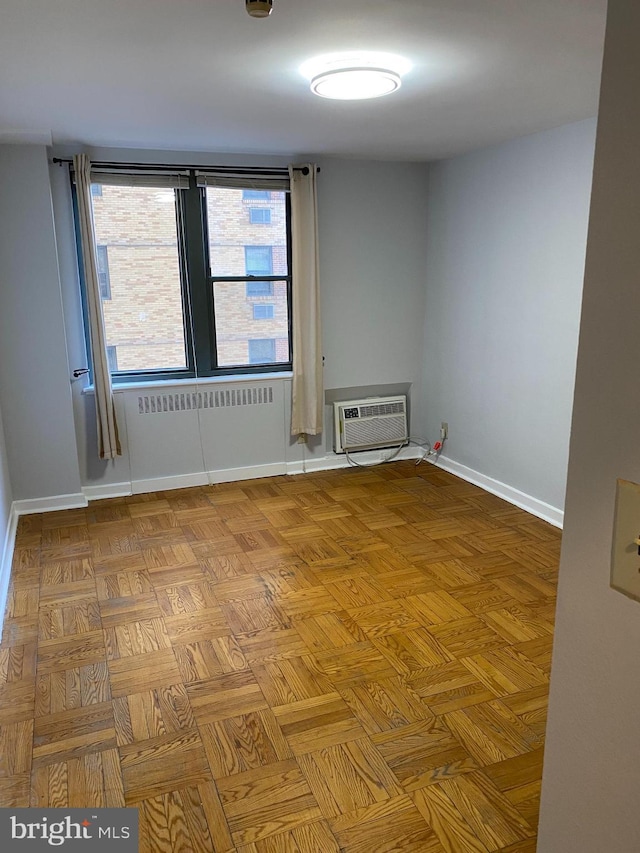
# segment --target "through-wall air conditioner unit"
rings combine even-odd
[[[400,446],[408,443],[406,404],[406,396],[380,397],[357,400],[334,402],[334,449],[336,453],[341,453]]]

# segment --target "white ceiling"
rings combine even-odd
[[[54,143],[80,142],[86,145],[242,153],[315,154],[394,160],[430,160],[596,115],[606,0],[275,0],[271,18],[256,21],[246,14],[243,0],[0,0],[0,141],[52,137]],[[376,101],[334,102],[314,97],[298,69],[302,62],[317,54],[350,49],[382,50],[403,55],[415,65],[398,93]]]

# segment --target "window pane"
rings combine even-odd
[[[259,320],[274,319],[274,304],[259,303],[253,302],[253,320]]]
[[[103,300],[107,299],[111,299],[111,294],[109,273],[108,250],[107,246],[101,245],[96,245],[96,254],[97,270],[101,297]]]
[[[249,341],[249,360],[251,364],[262,364],[275,362],[276,358],[276,341],[273,339],[253,339]]]
[[[254,258],[258,257],[259,251],[269,252],[271,260],[270,270],[273,275],[288,275],[287,250],[286,205],[284,192],[265,192],[266,200],[260,202],[260,210],[269,212],[261,215],[261,221],[253,221],[248,209],[258,209],[254,198],[247,202],[245,192],[263,192],[221,187],[207,187],[206,192],[207,218],[211,272],[212,277],[231,276],[244,276],[248,274],[268,274],[264,264],[252,270],[247,268],[251,258],[247,258],[245,247],[255,249]]]
[[[256,309],[261,303],[247,294],[248,282],[235,282],[215,281],[214,286],[215,317],[218,363],[220,367],[240,366],[264,363],[280,363],[285,364],[289,362],[289,341],[287,291],[287,283],[283,281],[268,282],[274,291],[269,295],[268,304],[262,303],[267,310],[264,314]],[[267,340],[273,341],[273,350],[267,350],[265,345],[257,342]]]
[[[107,346],[117,350],[117,364],[120,371],[183,369],[187,367],[175,206],[175,191],[171,189],[139,187],[111,186],[104,184],[101,196],[93,196],[93,204],[98,256],[98,272],[103,300]]]
[[[271,224],[271,209],[266,207],[264,208],[257,208],[253,207],[249,209],[249,219],[251,224]]]

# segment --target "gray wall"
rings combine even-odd
[[[418,381],[422,367],[417,357],[422,341],[422,317],[424,313],[424,273],[426,258],[423,236],[426,225],[426,165],[334,160],[325,160],[318,183],[319,211],[320,263],[326,388]]]
[[[5,443],[1,411],[0,412],[0,574],[3,566],[3,557],[9,524],[9,519],[12,502],[12,492]],[[2,613],[0,609],[0,622],[2,618]],[[2,595],[2,591],[0,587],[0,596]]]
[[[637,322],[640,315],[640,100],[640,4],[635,0],[610,0],[598,129],[569,466],[565,528],[562,553],[538,853],[631,853],[640,849],[640,815],[638,793],[640,786],[640,604],[608,588],[616,478],[640,482],[640,396],[637,392],[640,339]]]
[[[43,146],[6,145],[0,147],[0,312],[2,331],[0,338],[0,400],[14,500],[79,493],[80,488],[63,318],[46,150]]]
[[[449,438],[444,451],[448,458],[557,508],[563,508],[568,446],[595,131],[595,119],[530,136],[430,166],[426,241],[427,289],[424,356],[425,381],[421,419],[428,437],[438,437],[441,420],[449,423]]]

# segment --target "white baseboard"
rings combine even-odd
[[[295,475],[303,473],[309,473],[317,471],[343,469],[357,466],[350,463],[345,454],[332,453],[323,457],[312,457],[305,460],[300,460],[287,463],[286,474]],[[386,461],[390,451],[387,449],[381,450],[362,452],[350,455],[356,458],[359,463],[365,466],[369,466]],[[404,447],[393,461],[399,461],[409,459],[415,460],[422,456],[422,451],[413,447]]]
[[[70,509],[85,508],[88,504],[87,497],[82,493],[75,493],[63,495],[51,496],[44,498],[29,499],[13,501],[13,510],[19,515],[47,512]]]
[[[122,483],[106,484],[82,487],[82,492],[88,501],[128,496],[132,494],[131,482],[120,482]]]
[[[164,476],[166,477],[136,480],[132,480],[130,494],[140,494],[158,491],[162,491],[187,488],[209,484],[208,475],[204,472],[196,472],[191,474]]]
[[[545,521],[558,528],[563,528],[564,511],[557,508],[466,466],[447,457],[440,456],[433,464],[477,486],[490,493],[495,495]]]
[[[209,482],[213,484],[246,480],[274,476],[283,475],[287,473],[287,464],[279,462],[277,463],[269,463],[260,465],[217,470],[208,472]]]
[[[87,505],[87,501],[184,488],[203,485],[247,480],[286,474],[290,475],[348,468],[352,466],[344,454],[332,454],[284,463],[274,463],[171,476],[111,484],[83,487],[83,496],[61,496],[55,499],[19,502],[18,513],[47,511]],[[560,528],[563,524],[563,511],[449,458],[440,456],[433,464],[455,475]],[[390,455],[388,450],[357,453],[357,461],[364,465],[370,465],[384,461]],[[404,447],[395,460],[418,459],[422,456],[422,449],[414,447]],[[78,499],[75,503],[55,504],[51,501],[62,501],[70,498]],[[22,508],[22,504],[29,504],[29,508]]]
[[[6,533],[0,554],[0,635],[1,635],[6,608],[8,591],[11,577],[11,570],[15,544],[18,521],[18,514],[15,509],[14,505],[11,506]]]

